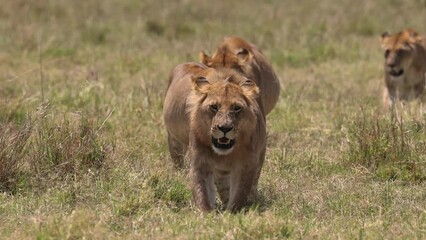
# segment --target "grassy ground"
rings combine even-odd
[[[194,239],[369,238],[426,238],[426,116],[421,106],[413,104],[398,110],[397,118],[381,106],[380,98],[383,85],[382,56],[378,37],[384,31],[394,32],[409,26],[426,35],[426,2],[418,0],[336,1],[330,0],[270,1],[215,1],[214,6],[210,3],[190,0],[173,1],[95,0],[44,0],[38,1],[11,0],[1,3],[0,16],[0,237],[8,239],[103,239],[108,238],[145,239]],[[261,201],[246,212],[233,215],[226,213],[200,214],[192,204],[186,169],[178,173],[169,162],[162,116],[162,102],[170,70],[179,63],[197,60],[198,51],[206,49],[210,54],[224,35],[239,35],[259,46],[272,63],[281,81],[283,90],[277,107],[268,117],[268,154],[260,181]]]

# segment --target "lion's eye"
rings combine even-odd
[[[389,53],[390,55],[390,50],[386,50],[385,53],[385,57],[388,57]]]
[[[236,106],[233,107],[233,111],[236,113],[240,112],[242,109],[241,107],[236,105]]]
[[[405,52],[405,50],[400,49],[396,52],[397,56],[402,56]]]
[[[212,112],[217,112],[218,110],[218,105],[210,105],[209,108]]]

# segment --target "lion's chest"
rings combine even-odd
[[[413,99],[417,97],[424,87],[424,86],[426,79],[426,73],[422,73],[415,71],[407,71],[404,75],[397,77],[392,77],[392,76],[389,78],[391,83],[396,89],[396,93],[399,98],[408,101]]]
[[[216,169],[220,171],[229,171],[233,168],[236,161],[239,161],[231,156],[220,156],[216,155],[210,159],[211,163],[214,167]]]
[[[246,154],[246,152],[244,152],[240,149],[234,149],[234,150],[231,154],[223,156],[220,156],[213,153],[214,156],[211,156],[210,160],[210,164],[217,170],[222,171],[232,171],[236,169],[241,168],[241,166],[247,165],[251,165],[256,164],[254,161],[258,158],[254,157],[251,157]]]
[[[389,79],[390,84],[396,88],[399,89],[405,86],[406,85],[405,81],[406,83],[406,76],[405,74],[400,76],[395,77],[397,76],[392,76],[390,75],[388,79]]]
[[[413,71],[408,71],[401,76],[396,77],[394,76],[390,76],[389,78],[392,85],[401,90],[405,89],[409,89],[413,87],[426,80],[426,73],[420,73]]]

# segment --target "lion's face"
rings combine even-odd
[[[204,144],[209,144],[215,153],[219,155],[226,155],[231,153],[240,140],[250,135],[255,126],[256,118],[253,107],[257,104],[256,100],[259,91],[255,83],[249,80],[232,70],[217,70],[210,68],[193,78],[193,87],[195,94],[190,98],[191,106],[191,123],[196,131],[197,136],[202,139]]]
[[[418,35],[415,31],[408,29],[399,33],[392,35],[386,32],[382,34],[382,47],[385,51],[384,55],[385,59],[385,71],[394,77],[402,76],[411,65],[414,57],[415,51],[415,45],[417,41]]]

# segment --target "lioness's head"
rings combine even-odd
[[[217,68],[221,67],[232,68],[240,72],[246,73],[250,73],[249,66],[253,63],[254,59],[253,57],[252,46],[247,42],[241,38],[237,37],[226,37],[222,43],[218,47],[214,54],[210,57],[202,50],[199,55],[200,61],[208,67]]]
[[[382,48],[385,50],[385,71],[389,73],[391,76],[398,77],[403,75],[405,71],[409,68],[412,63],[415,53],[416,44],[421,39],[417,32],[411,29],[407,29],[396,34],[392,35],[386,32],[382,34],[381,41]]]
[[[192,78],[193,88],[193,93],[189,98],[189,111],[191,116],[190,120],[191,128],[197,139],[205,145],[210,145],[214,152],[219,155],[226,155],[232,152],[235,146],[239,144],[244,144],[245,139],[250,139],[253,132],[256,127],[256,111],[259,111],[256,99],[259,93],[259,89],[253,81],[249,80],[235,71],[228,69],[219,69],[207,68]]]

